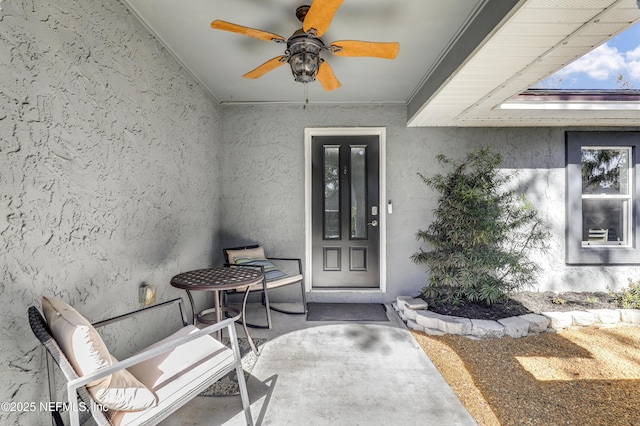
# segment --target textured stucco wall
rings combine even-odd
[[[417,294],[426,281],[426,267],[412,264],[409,257],[421,246],[415,239],[416,230],[429,226],[438,197],[417,176],[418,172],[428,175],[443,171],[435,159],[436,154],[443,153],[452,158],[462,158],[470,151],[487,145],[503,155],[503,167],[508,173],[515,172],[514,184],[538,207],[552,235],[548,252],[538,257],[542,270],[539,279],[531,288],[535,290],[590,291],[625,285],[628,278],[639,278],[640,269],[636,267],[606,267],[590,266],[570,267],[565,264],[565,148],[563,128],[511,128],[507,129],[465,128],[407,128],[404,106],[310,106],[305,109],[295,106],[224,106],[223,111],[223,212],[224,241],[228,244],[262,242],[278,255],[297,254],[304,258],[304,127],[321,127],[384,126],[387,130],[387,198],[393,200],[393,214],[387,216],[387,295],[310,294],[308,300],[388,300],[399,294]]]
[[[54,2],[21,0],[2,3],[0,14],[0,251],[0,303],[2,307],[0,331],[0,401],[38,402],[47,400],[43,353],[27,324],[27,306],[40,303],[41,294],[55,295],[69,302],[93,321],[139,308],[138,289],[142,281],[157,285],[159,301],[184,294],[168,285],[170,278],[177,272],[211,265],[219,225],[218,142],[221,133],[219,107],[173,58],[117,0],[84,1],[62,0]],[[108,340],[119,333],[122,344],[115,344],[116,357],[126,353],[151,337],[131,328],[110,331]],[[47,413],[0,413],[0,424],[48,424]],[[155,328],[168,321],[149,321]]]

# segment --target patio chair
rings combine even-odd
[[[251,245],[242,247],[224,248],[225,266],[232,267],[249,267],[260,268],[264,275],[264,278],[262,283],[249,287],[246,291],[253,292],[262,292],[262,301],[265,307],[267,319],[267,326],[247,323],[248,326],[259,328],[272,328],[272,323],[270,310],[276,311],[288,314],[307,314],[306,297],[302,271],[302,264],[300,258],[282,258],[266,257],[263,247],[259,245]],[[302,309],[301,311],[291,311],[272,306],[269,300],[269,291],[278,288],[296,284],[300,285]],[[297,262],[297,274],[287,274],[276,267],[271,261],[284,262]],[[231,290],[227,293],[241,292],[245,292],[242,290]]]
[[[188,324],[181,297],[92,324],[72,307],[57,298],[43,297],[42,308],[46,320],[35,305],[28,308],[29,323],[34,334],[47,350],[46,363],[50,399],[57,410],[54,362],[58,366],[65,377],[70,425],[80,425],[80,412],[88,411],[98,426],[155,425],[167,417],[231,371],[235,369],[247,426],[253,424],[249,401],[233,317],[201,329]],[[182,325],[176,332],[129,357],[119,361],[112,356],[96,329],[114,323],[122,323],[121,327],[136,327],[148,311],[178,306]],[[227,327],[231,347],[225,346],[210,335]],[[60,412],[53,410],[51,416],[56,426],[64,425]]]

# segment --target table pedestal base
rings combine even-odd
[[[247,299],[250,292],[250,287],[264,282],[264,277],[261,271],[254,268],[234,268],[222,267],[196,270],[178,274],[171,279],[172,286],[186,290],[192,309],[194,327],[199,322],[206,324],[213,324],[221,321],[223,317],[222,312],[233,312],[233,317],[236,321],[242,316],[242,324],[249,343],[254,353],[259,354],[249,334],[245,320]],[[245,294],[241,311],[235,308],[221,306],[220,299],[220,292],[228,290],[240,290],[245,288]],[[214,308],[210,308],[197,313],[194,301],[191,294],[192,290],[214,291]],[[222,340],[221,330],[216,332],[217,340]],[[215,314],[215,320],[207,318],[207,314]]]
[[[207,315],[213,314],[217,312],[217,310],[214,306],[214,308],[205,309],[198,313],[196,317],[198,322],[209,325],[214,324],[218,322],[217,317],[213,319],[206,318]],[[220,313],[226,315],[222,318],[233,318],[239,316],[241,312],[239,309],[232,307],[226,307],[222,306],[224,307],[220,307]],[[229,313],[228,315],[225,313]]]

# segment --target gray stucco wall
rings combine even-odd
[[[516,173],[514,183],[540,211],[552,236],[549,250],[536,256],[542,268],[538,281],[531,285],[532,290],[583,291],[606,291],[607,287],[617,288],[627,284],[627,279],[640,277],[640,269],[636,267],[566,266],[565,261],[565,128],[507,128],[501,129],[479,128],[406,128],[405,106],[343,106],[308,106],[306,110],[299,106],[223,106],[223,211],[224,244],[239,244],[260,242],[277,255],[298,255],[304,258],[304,128],[309,127],[387,127],[387,198],[393,200],[393,214],[387,216],[387,294],[381,295],[311,293],[308,300],[366,301],[371,300],[387,301],[398,295],[417,294],[426,281],[426,267],[412,264],[409,257],[421,246],[415,239],[416,230],[429,226],[438,197],[417,176],[418,172],[428,175],[443,171],[435,159],[436,154],[443,153],[452,158],[462,158],[473,149],[488,146],[503,155],[503,167],[506,173]],[[296,293],[281,296],[292,299]]]
[[[42,349],[28,327],[27,306],[39,305],[42,294],[59,296],[93,321],[140,308],[137,291],[142,282],[156,284],[160,301],[184,294],[168,285],[174,273],[211,265],[218,230],[219,204],[217,155],[220,130],[220,110],[207,94],[120,3],[109,0],[88,2],[67,0],[53,2],[25,1],[3,2],[0,20],[0,250],[0,303],[2,307],[0,334],[0,401],[40,402],[46,400],[46,378]],[[135,327],[112,330],[106,338],[118,357],[153,339],[145,329],[147,324],[139,323]],[[0,412],[0,423],[25,425],[48,424],[47,412],[30,413]],[[161,324],[175,327],[177,323],[149,320],[154,331],[163,332]]]

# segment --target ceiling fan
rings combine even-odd
[[[338,88],[342,85],[337,79],[328,63],[322,57],[323,53],[328,52],[334,55],[352,57],[372,57],[394,59],[399,51],[399,42],[374,42],[350,40],[335,41],[327,46],[321,38],[328,29],[337,10],[345,0],[314,0],[311,6],[301,6],[296,9],[296,16],[303,24],[302,28],[295,31],[288,39],[276,34],[215,19],[211,24],[211,28],[233,32],[271,42],[286,43],[287,47],[283,55],[271,59],[242,77],[256,79],[286,63],[290,66],[296,82],[306,83],[313,82],[317,78],[327,92]]]

